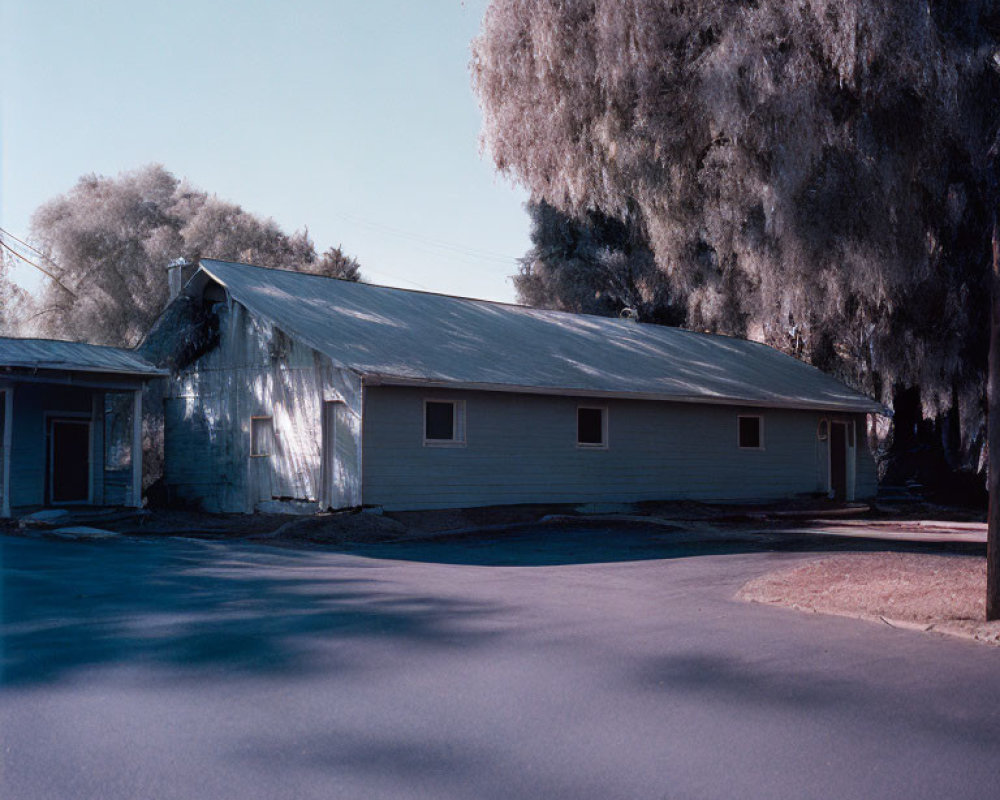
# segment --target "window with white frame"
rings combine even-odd
[[[592,406],[579,406],[577,410],[577,446],[584,448],[606,448],[608,444],[608,415],[606,407]]]
[[[423,440],[425,446],[450,446],[463,445],[465,441],[465,401],[460,401],[436,399],[424,399],[424,435]]]
[[[758,415],[738,415],[738,445],[740,449],[764,450],[764,441],[763,418]]]

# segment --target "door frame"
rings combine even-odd
[[[73,412],[45,411],[44,418],[46,465],[46,478],[45,505],[52,506],[93,505],[94,495],[94,470],[95,466],[94,441],[94,427],[92,414],[85,412]],[[53,500],[54,438],[52,434],[52,422],[67,422],[75,424],[87,424],[88,438],[87,500],[75,501],[61,501],[57,502]]]
[[[343,400],[322,400],[321,405],[321,460],[319,497],[321,510],[334,509],[345,507],[337,504],[344,501],[343,492],[337,492],[337,481],[342,475],[342,466],[337,458],[337,424],[338,408],[348,408]]]
[[[833,437],[832,433],[833,425],[844,425],[844,471],[845,493],[844,502],[853,502],[855,498],[856,484],[856,457],[857,435],[856,424],[854,420],[832,417],[828,421],[827,448],[827,496],[833,499]]]

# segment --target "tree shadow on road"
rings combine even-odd
[[[583,522],[513,527],[505,530],[417,540],[350,545],[344,551],[365,557],[458,565],[536,567],[598,563],[610,563],[716,555],[774,552],[808,553],[876,552],[880,551],[985,555],[985,545],[956,542],[922,542],[824,535],[807,525],[694,524],[667,527],[636,522],[599,524]]]
[[[979,747],[996,740],[1000,722],[995,715],[969,717],[968,708],[986,708],[993,691],[991,686],[959,683],[942,692],[939,679],[931,677],[901,656],[866,660],[863,681],[854,671],[830,668],[830,658],[823,648],[788,653],[786,658],[734,657],[731,652],[672,652],[646,659],[633,677],[644,691],[697,698],[698,702],[716,704],[730,710],[734,715],[751,716],[763,710],[776,708],[796,712],[806,711],[817,720],[837,715],[847,718],[861,732],[883,719],[905,719],[905,725],[932,734],[946,733],[947,737]],[[915,690],[910,682],[920,682],[926,691]],[[977,656],[988,659],[989,654],[980,649]]]
[[[345,643],[362,637],[409,640],[424,646],[471,646],[494,633],[474,624],[497,610],[489,606],[436,596],[407,593],[369,575],[362,560],[339,559],[334,570],[317,551],[252,547],[229,543],[174,540],[130,540],[110,542],[57,542],[0,537],[0,687],[44,683],[88,667],[141,665],[170,667],[173,672],[278,675],[309,671],[353,668],[347,647],[325,646],[317,653],[317,643]]]

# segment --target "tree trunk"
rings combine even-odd
[[[1000,235],[995,211],[992,238],[991,303],[988,393],[988,481],[989,499],[988,522],[986,620],[1000,620]]]

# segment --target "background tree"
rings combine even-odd
[[[361,281],[360,263],[355,259],[343,252],[341,246],[328,248],[311,267],[309,271],[326,276],[353,281]]]
[[[899,391],[918,392],[910,428],[923,416],[942,420],[935,430],[968,467],[981,467],[988,322],[990,197],[983,168],[997,122],[998,80],[994,69],[999,4],[988,0],[881,3],[877,0],[756,0],[597,0],[569,4],[552,0],[492,0],[473,50],[472,75],[484,114],[483,139],[499,170],[525,185],[533,197],[583,221],[592,213],[635,221],[668,284],[663,296],[682,306],[688,327],[748,336],[796,353],[890,404]]]
[[[319,258],[306,231],[287,234],[272,219],[263,219],[179,180],[161,166],[153,165],[112,178],[92,175],[81,178],[73,189],[41,206],[32,217],[32,233],[36,245],[50,258],[49,266],[69,291],[53,282],[47,283],[35,306],[35,328],[44,335],[76,338],[102,344],[135,346],[162,310],[167,302],[166,264],[180,256],[195,264],[202,256],[360,279],[358,264],[336,248]]]
[[[657,268],[653,254],[637,226],[607,216],[595,211],[587,212],[582,220],[567,215],[546,202],[542,201],[526,205],[532,222],[531,233],[532,247],[522,259],[519,274],[514,277],[514,284],[521,301],[533,306],[574,312],[617,316],[626,308],[634,309],[641,320],[672,324],[683,323],[683,308],[672,304],[665,275]]]
[[[22,310],[26,299],[23,291],[14,283],[10,279],[10,269],[15,259],[5,250],[0,250],[0,336],[16,335],[19,321],[23,314]]]

